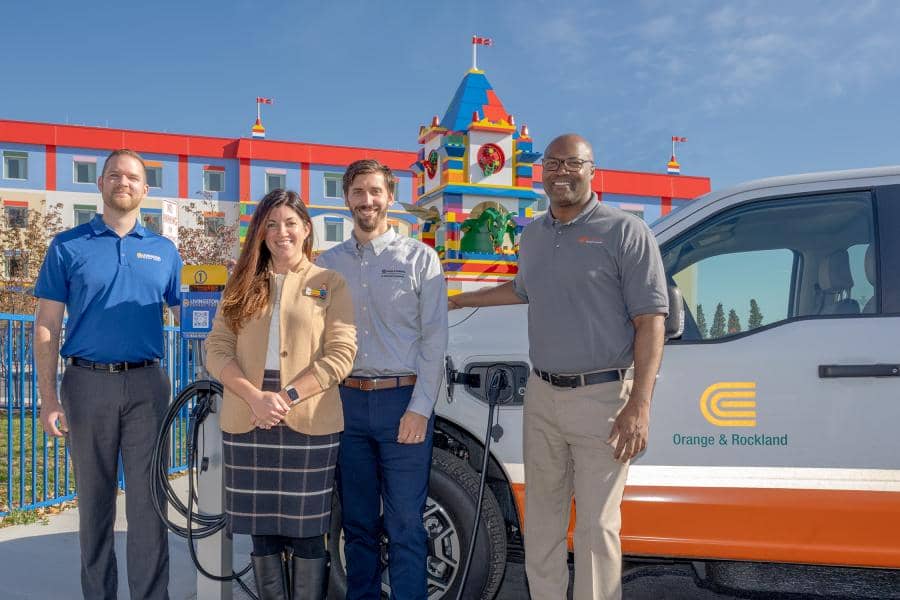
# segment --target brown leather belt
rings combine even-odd
[[[407,375],[403,376],[391,376],[364,378],[362,377],[347,377],[340,385],[363,391],[370,391],[388,389],[415,385],[417,379],[416,375]]]

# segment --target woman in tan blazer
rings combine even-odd
[[[313,239],[311,219],[298,193],[276,189],[265,196],[257,206],[248,229],[246,241],[224,294],[206,345],[208,371],[225,385],[221,422],[224,447],[226,506],[231,532],[252,535],[253,545],[252,561],[260,600],[277,599],[311,600],[325,597],[329,561],[322,536],[329,526],[335,468],[343,423],[338,383],[351,372],[356,350],[356,336],[350,292],[340,274],[311,264]],[[289,554],[292,595],[287,592],[282,555]]]

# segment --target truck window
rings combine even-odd
[[[663,247],[663,258],[668,276],[681,290],[685,300],[686,320],[682,342],[725,338],[798,317],[859,315],[875,307],[870,301],[878,285],[867,277],[866,256],[869,246],[874,244],[872,200],[870,192],[850,192],[841,194],[760,200],[724,211]]]

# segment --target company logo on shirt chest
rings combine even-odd
[[[157,262],[161,262],[161,257],[157,255],[146,253],[140,252],[136,252],[136,258],[143,260],[149,260]]]
[[[602,245],[605,243],[599,239],[586,236],[580,236],[577,240],[580,244],[598,245]]]
[[[381,269],[381,278],[403,278],[407,276],[406,270],[401,269]]]

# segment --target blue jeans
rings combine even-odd
[[[341,445],[338,474],[344,531],[348,589],[346,600],[380,600],[381,570],[379,551],[379,539],[383,529],[389,539],[389,568],[392,600],[425,600],[427,596],[427,534],[422,520],[427,494],[432,451],[433,417],[429,420],[425,441],[418,444],[399,444],[397,440],[399,422],[411,398],[413,386],[367,392],[340,386],[345,425]],[[383,502],[383,519],[379,516]]]

